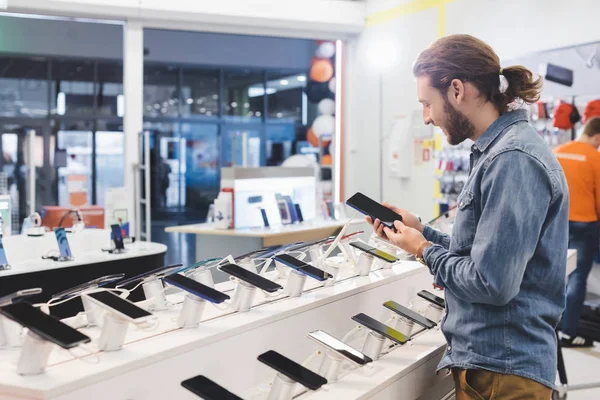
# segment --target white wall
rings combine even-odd
[[[373,47],[385,40],[391,40],[400,58],[383,77],[383,125],[387,135],[392,124],[394,115],[399,113],[408,115],[421,108],[416,99],[416,90],[411,68],[419,52],[435,39],[438,25],[437,10],[433,8],[368,27],[359,37],[350,40],[347,62],[346,103],[345,198],[360,190],[375,198],[379,198],[379,164],[377,146],[379,128],[378,101],[378,78],[373,65],[369,64]],[[511,59],[534,52],[585,43],[600,41],[600,30],[596,29],[599,4],[597,0],[574,0],[567,2],[559,0],[506,0],[500,3],[493,0],[457,0],[446,4],[445,30],[447,34],[458,33],[472,34],[488,42],[497,52],[502,59]],[[406,180],[389,177],[389,170],[384,162],[384,199],[418,213],[426,220],[433,216],[433,204],[434,164],[413,168],[412,177]],[[377,0],[369,3],[369,10],[378,11],[383,5],[394,6],[388,0]],[[408,2],[401,0],[394,4],[403,4]]]

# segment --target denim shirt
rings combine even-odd
[[[557,347],[555,329],[561,317],[565,303],[566,264],[568,240],[568,187],[561,167],[547,144],[528,123],[526,111],[519,110],[502,114],[472,146],[470,175],[457,201],[458,208],[451,237],[427,227],[423,235],[435,244],[425,249],[424,259],[434,277],[435,283],[445,288],[447,312],[441,327],[449,345],[437,369],[449,368],[481,369],[528,378],[554,388],[557,366]]]

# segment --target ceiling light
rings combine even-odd
[[[289,81],[284,79],[282,80],[280,80],[280,84],[283,86],[287,86],[289,83]]]
[[[193,104],[194,100],[192,98],[188,98],[187,100],[187,104],[191,104],[189,105]]]
[[[236,102],[232,102],[231,105],[232,108],[236,108],[238,104]]]
[[[300,82],[305,82],[306,80],[306,76],[302,75],[301,75],[297,77],[297,80]]]

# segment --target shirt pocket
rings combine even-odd
[[[475,207],[474,194],[468,190],[464,190],[459,196],[457,200],[457,209],[458,209],[453,227],[452,240],[459,248],[463,248],[472,244],[473,243],[476,229],[475,222],[476,221],[475,214]]]

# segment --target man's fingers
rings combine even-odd
[[[405,227],[405,225],[400,221],[396,221],[395,220],[394,225],[398,232],[402,232],[402,231]]]

